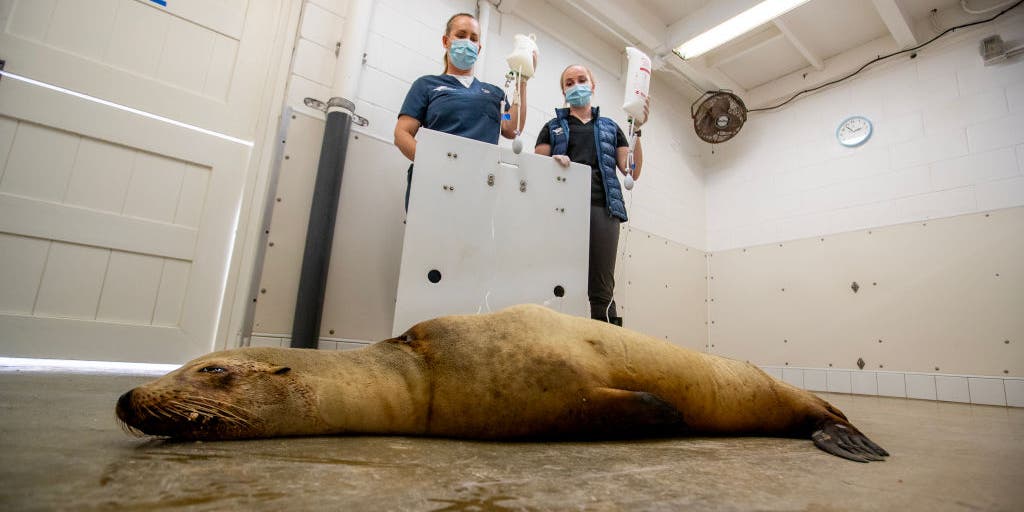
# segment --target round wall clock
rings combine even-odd
[[[865,117],[861,116],[852,116],[842,121],[839,125],[836,131],[836,137],[839,143],[847,147],[856,147],[866,142],[871,136],[873,129],[871,121]]]

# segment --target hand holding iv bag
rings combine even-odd
[[[639,125],[646,121],[644,113],[644,106],[648,98],[651,75],[651,59],[644,53],[634,47],[626,47],[627,69],[623,109]]]

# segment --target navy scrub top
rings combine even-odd
[[[443,74],[419,77],[412,85],[403,103],[399,115],[407,115],[416,119],[426,128],[493,144],[498,144],[500,132],[500,108],[502,99],[506,101],[506,112],[508,104],[503,90],[496,86],[474,79],[470,87],[466,87],[454,76]]]

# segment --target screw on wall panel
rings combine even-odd
[[[784,343],[788,343],[788,339],[784,339]]]
[[[291,119],[296,119],[296,117],[297,116],[293,115],[292,114]]]
[[[1005,341],[1004,339],[1004,344],[1009,344],[1010,342],[1009,338],[1008,340],[1007,338]]]
[[[520,183],[520,188],[519,186],[520,192],[521,192],[525,193],[527,188],[527,184],[526,180],[521,180]]]
[[[282,202],[282,198],[281,197],[277,197],[276,200],[276,202]]]
[[[289,160],[290,158],[290,156],[289,155],[285,155],[284,158],[285,160]]]
[[[854,291],[852,292],[857,293],[860,287],[857,282],[854,281],[851,285],[850,288]]]
[[[879,338],[878,343],[882,344],[880,343],[883,343],[883,341],[884,340],[880,339]]]
[[[781,291],[784,292],[785,292],[786,289],[785,288],[781,288]]]
[[[869,230],[867,233],[867,234],[871,235],[872,233],[873,232]]]
[[[489,174],[487,178],[487,185],[489,186],[493,186],[495,181],[495,177],[494,174]]]
[[[266,288],[261,288],[260,293],[262,294],[266,294],[267,292]]]
[[[787,362],[783,363],[788,366],[790,364]]]
[[[863,369],[864,368],[866,363],[865,362],[862,358],[858,358],[857,362],[856,363],[859,369]]]
[[[880,363],[879,368],[883,368],[885,366],[881,364]]]
[[[935,369],[935,371],[940,371],[940,368],[936,366]]]
[[[338,57],[340,55],[341,43],[339,40],[337,43],[336,41],[335,52],[334,51],[336,57]]]
[[[334,335],[335,334],[335,330],[334,329],[330,329],[329,332],[330,335]]]
[[[986,219],[987,218],[990,217],[990,214],[985,214]]]
[[[1000,275],[1001,274],[997,273],[996,272],[995,277],[1000,277]]]
[[[877,282],[872,282],[872,286],[877,286]]]
[[[1008,374],[1009,373],[1008,370],[1003,370],[1004,375],[1005,374]]]
[[[273,242],[269,242],[268,246],[273,247],[275,246],[275,243]]]
[[[834,365],[831,363],[829,363],[828,366],[831,367]]]

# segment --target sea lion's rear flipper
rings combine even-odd
[[[684,433],[686,428],[682,413],[660,397],[652,393],[610,388],[593,388],[588,390],[583,400],[581,434],[595,437],[626,438],[669,435]]]
[[[847,425],[830,420],[820,426],[811,436],[814,443],[817,447],[831,454],[850,460],[861,462],[880,461],[890,454],[851,425]]]

